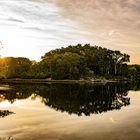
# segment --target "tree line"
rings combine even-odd
[[[101,46],[91,46],[90,44],[80,45],[82,44],[79,44],[75,45],[71,45],[67,47],[58,49],[52,50],[46,53],[45,54],[45,55],[41,57],[41,61],[38,62],[32,61],[27,58],[21,57],[16,57],[18,58],[12,57],[0,58],[0,78],[19,78],[44,79],[48,78],[57,80],[70,79],[70,80],[100,77],[111,78],[116,77],[120,77],[132,79],[140,80],[140,65],[130,65],[126,64],[130,61],[130,56],[117,50],[112,50],[100,47]]]

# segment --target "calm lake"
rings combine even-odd
[[[38,84],[30,85],[13,84],[9,85],[0,85],[0,140],[106,140],[140,140],[140,83],[136,84],[117,84],[95,85],[89,85],[85,84],[81,85],[77,84],[44,84],[36,85]]]

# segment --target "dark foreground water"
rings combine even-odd
[[[73,85],[52,84],[48,85],[0,85],[0,140],[106,140],[140,140],[140,84],[136,84],[132,85],[128,84],[124,84],[92,85]]]

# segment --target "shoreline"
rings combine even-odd
[[[122,82],[125,83],[129,83],[132,81],[124,80],[116,80],[108,79],[110,80],[104,79],[105,80],[101,79],[87,80],[56,80],[40,79],[1,79],[0,82],[0,84],[10,83],[17,84],[100,84],[104,85],[108,83],[118,83]]]

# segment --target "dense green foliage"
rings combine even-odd
[[[63,52],[65,53],[57,54],[57,53],[52,56],[47,60],[46,59],[46,63],[48,63],[49,67],[49,71],[51,74],[52,79],[78,79],[82,76],[86,74],[87,71],[88,73],[88,69],[86,63],[86,62],[83,56],[80,56],[79,54],[68,52]]]
[[[49,72],[49,68],[47,63],[45,61],[41,61],[37,63],[35,62],[36,63],[31,63],[33,64],[29,67],[31,68],[29,69],[27,78],[30,78],[35,79],[33,78],[38,79],[44,79],[49,77],[50,76]]]
[[[57,49],[51,51],[45,54],[42,58],[44,61],[45,59],[47,63],[48,61],[52,64],[49,65],[53,65],[52,63],[54,60],[57,64],[58,65],[54,68],[56,69],[57,67],[57,75],[61,74],[62,70],[61,70],[64,65],[62,66],[62,61],[59,61],[61,56],[61,58],[66,60],[63,62],[65,64],[69,62],[70,64],[70,60],[67,59],[65,55],[67,54],[67,55],[71,56],[74,62],[67,67],[72,68],[76,65],[79,67],[78,68],[78,70],[77,69],[73,69],[73,71],[79,71],[80,72],[81,70],[85,72],[84,75],[88,76],[90,75],[107,76],[111,75],[114,76],[120,76],[125,75],[127,67],[126,62],[129,62],[129,55],[125,54],[123,54],[119,51],[114,51],[104,48],[96,46],[90,46],[89,44],[85,44],[83,47],[81,44],[79,44],[75,46],[69,46],[65,48]],[[81,57],[82,65],[80,65],[81,67],[78,66],[79,62],[75,60],[78,59],[77,56]],[[63,77],[59,78],[59,76],[57,77],[53,77],[56,79],[63,79],[67,78],[69,79],[73,79],[73,78],[67,77]],[[70,75],[70,70],[68,71],[63,70],[63,74],[67,74],[66,73]],[[80,73],[79,78],[83,76],[83,73]],[[75,76],[74,77],[74,79],[76,79]],[[56,60],[57,58],[57,62]]]
[[[16,58],[12,57],[7,57],[5,58],[0,60],[1,64],[0,62],[0,77],[3,78],[22,78],[27,77],[27,73],[30,68],[31,64],[32,64],[30,60],[26,58],[20,57]]]
[[[92,46],[88,44],[83,45],[79,44],[74,46],[69,46],[65,48],[56,49],[46,53],[43,57],[42,55],[42,60],[39,62],[30,61],[29,59],[21,57],[16,58],[12,57],[8,57],[0,60],[0,78],[20,78],[45,79],[47,78],[60,80],[63,79],[70,79],[91,78],[95,78],[96,76],[100,77],[101,76],[106,78],[121,77],[125,77],[131,79],[140,80],[140,66],[138,65],[127,65],[127,61],[128,63],[130,58],[128,54],[124,54],[119,51],[115,51],[100,47],[96,46]]]
[[[129,65],[128,68],[128,78],[130,78],[132,80],[140,81],[140,65]]]

